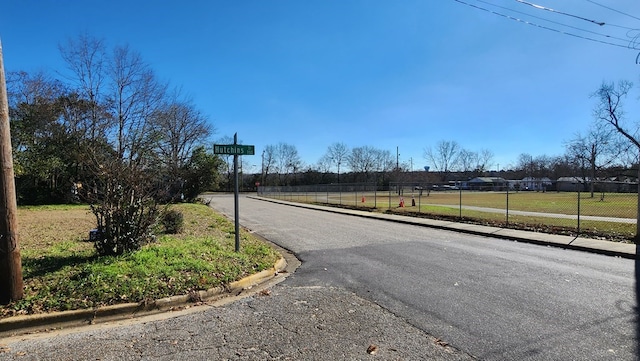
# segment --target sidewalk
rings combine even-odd
[[[247,196],[250,198],[297,207],[348,215],[382,220],[446,230],[523,242],[550,246],[567,249],[577,250],[632,259],[636,259],[636,245],[588,238],[568,236],[495,227],[431,219],[356,210],[302,203],[292,202],[256,196]]]

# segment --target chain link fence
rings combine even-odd
[[[305,186],[270,186],[258,188],[258,195],[288,201],[330,205],[365,210],[404,214],[414,216],[484,224],[495,226],[578,236],[578,235],[627,242],[631,242],[635,238],[638,207],[637,184],[604,182],[600,183],[569,182],[565,183],[548,181],[542,182],[486,182],[453,182],[437,184],[431,183],[391,183],[386,187],[368,183],[309,185]]]

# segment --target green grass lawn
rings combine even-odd
[[[87,241],[89,230],[96,224],[87,206],[43,207],[20,208],[18,214],[25,294],[22,300],[0,307],[0,317],[87,308],[131,302],[140,302],[207,289],[232,282],[246,276],[271,267],[281,257],[271,247],[248,233],[241,232],[241,252],[234,252],[235,242],[234,223],[204,205],[190,204],[172,206],[183,213],[185,224],[184,231],[178,235],[159,235],[156,242],[145,246],[139,251],[115,257],[97,257],[91,243]]]
[[[424,192],[421,198],[416,191],[403,193],[405,208],[398,207],[401,196],[390,192],[342,193],[294,193],[274,195],[274,198],[300,202],[341,205],[350,207],[373,209],[377,211],[390,211],[422,216],[447,217],[452,220],[461,215],[464,219],[479,222],[490,222],[498,226],[519,227],[541,231],[560,232],[567,234],[577,234],[578,221],[541,215],[524,216],[510,214],[507,220],[505,212],[498,213],[484,212],[460,208],[459,205],[466,206],[494,208],[504,211],[507,207],[507,192],[447,191],[433,191],[428,194]],[[579,201],[577,192],[508,192],[508,207],[510,211],[521,211],[572,215],[595,216],[636,219],[638,195],[633,193],[595,193],[593,198],[588,192],[580,193]],[[637,225],[629,223],[596,221],[581,219],[579,227],[581,235],[628,242],[634,238]],[[411,206],[413,198],[417,206]]]

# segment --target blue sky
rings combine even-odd
[[[66,72],[57,46],[82,33],[105,39],[110,46],[126,44],[140,53],[162,79],[182,88],[218,129],[212,140],[237,133],[242,143],[256,145],[256,155],[244,159],[258,171],[263,146],[285,142],[296,146],[304,163],[315,164],[332,142],[343,142],[350,147],[369,145],[395,153],[398,146],[401,162],[412,163],[415,170],[428,164],[423,151],[441,141],[455,141],[470,151],[490,150],[495,154],[493,168],[505,168],[516,163],[519,153],[554,156],[564,154],[564,144],[590,125],[595,100],[589,97],[603,81],[631,80],[637,85],[625,108],[630,119],[640,121],[638,93],[640,66],[636,62],[640,46],[629,50],[630,38],[640,26],[640,8],[635,0],[530,0],[557,12],[542,10],[516,0],[410,0],[392,1],[370,0],[151,1],[93,0],[19,0],[0,4],[0,30],[6,70]],[[623,46],[619,47],[529,25],[470,6],[476,6],[561,31]],[[584,19],[606,22],[602,27]]]

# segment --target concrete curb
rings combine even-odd
[[[310,204],[292,202],[255,196],[247,196],[253,199],[291,206],[360,217],[376,219],[399,223],[433,228],[515,241],[582,251],[631,259],[636,259],[636,251],[637,245],[631,244],[586,238],[527,231],[455,222],[413,217],[394,214],[387,214]]]
[[[123,319],[128,319],[161,313],[184,306],[191,305],[195,302],[205,301],[228,296],[236,295],[243,291],[265,282],[273,278],[287,267],[287,262],[282,256],[272,267],[229,284],[227,287],[217,287],[200,291],[196,294],[178,295],[156,300],[152,302],[131,303],[100,307],[95,309],[75,310],[42,314],[18,316],[11,317],[0,320],[0,338],[15,336],[31,333],[40,332],[56,329],[77,327]]]

